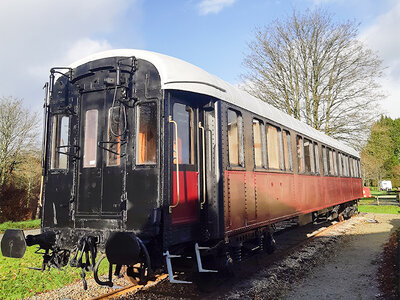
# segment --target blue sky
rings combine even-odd
[[[369,47],[378,52],[384,60],[384,65],[388,67],[382,83],[388,97],[383,104],[383,108],[393,117],[400,117],[400,43],[397,32],[400,27],[400,2],[392,0],[245,0],[108,0],[73,0],[65,1],[43,0],[2,0],[0,4],[0,35],[2,42],[0,49],[0,96],[12,96],[24,99],[25,103],[34,110],[41,110],[43,95],[42,86],[47,79],[50,67],[67,65],[76,60],[92,53],[113,48],[133,48],[150,50],[166,54],[186,60],[233,84],[240,84],[240,75],[244,72],[242,61],[247,51],[247,45],[253,38],[255,28],[264,26],[279,18],[283,18],[291,14],[293,9],[300,11],[321,7],[332,13],[337,21],[355,20],[360,23],[360,37]]]

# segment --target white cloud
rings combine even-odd
[[[393,118],[400,118],[400,41],[398,38],[398,30],[400,27],[400,3],[397,3],[386,13],[376,18],[375,22],[363,31],[360,35],[360,39],[366,43],[370,48],[378,52],[378,54],[383,60],[383,65],[387,66],[386,77],[382,79],[382,85],[389,97],[384,101],[383,106],[384,110]]]
[[[129,6],[139,6],[141,0],[72,0],[64,1],[42,0],[38,1],[24,0],[0,1],[0,36],[2,44],[0,48],[0,96],[12,95],[16,97],[24,98],[25,102],[37,108],[41,106],[43,84],[48,78],[50,67],[67,65],[82,57],[98,51],[106,50],[112,48],[112,41],[104,37],[125,33],[116,30],[122,21],[129,17],[131,21],[130,25],[134,28],[138,21],[135,15],[126,16]],[[140,39],[134,36],[129,31],[131,40]],[[133,12],[140,14],[139,8]]]
[[[84,39],[77,40],[71,47],[66,54],[66,57],[69,62],[73,62],[81,58],[97,52],[108,50],[112,48],[108,41],[104,40],[94,40],[87,38],[82,38]]]
[[[212,13],[216,14],[220,12],[223,8],[227,7],[233,4],[236,0],[204,0],[199,3],[197,7],[200,15],[206,15]]]

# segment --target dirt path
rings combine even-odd
[[[324,265],[323,262],[314,268],[304,277],[291,286],[290,290],[284,295],[284,299],[375,299],[381,297],[376,276],[380,261],[380,257],[383,245],[387,242],[391,233],[400,226],[400,215],[369,214],[365,216],[365,221],[359,223],[346,232],[340,246],[326,261]],[[376,218],[377,223],[371,221]]]

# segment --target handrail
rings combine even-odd
[[[178,135],[178,127],[177,123],[173,120],[171,114],[169,117],[169,123],[173,123],[175,127],[175,135],[176,141],[175,145],[176,145],[175,149],[173,150],[174,156],[173,158],[176,159],[176,173],[177,193],[177,203],[174,205],[170,205],[169,208],[169,213],[172,213],[172,208],[176,208],[179,204],[180,200],[180,191],[179,186],[180,188],[179,181],[179,154]]]
[[[203,207],[206,202],[206,175],[205,156],[205,130],[200,121],[199,123],[199,127],[202,132],[202,169],[203,193],[203,199],[201,203],[200,204],[200,208],[203,209]]]

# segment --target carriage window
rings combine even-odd
[[[333,154],[333,167],[334,175],[336,176],[338,175],[337,164],[337,152],[333,150],[332,152]]]
[[[342,161],[342,154],[340,153],[338,153],[338,174],[339,176],[343,176]]]
[[[328,175],[328,159],[327,150],[325,146],[322,146],[322,151],[323,163],[323,167],[324,175]]]
[[[332,150],[327,148],[327,161],[328,171],[328,175],[334,175],[333,168],[333,159]]]
[[[61,115],[54,115],[52,122],[52,140],[51,165],[51,169],[67,169],[67,162],[68,157],[67,152],[68,152],[69,130],[69,117]]]
[[[262,132],[263,125],[260,120],[253,119],[253,137],[254,155],[255,167],[261,168],[264,167],[264,161],[265,145],[263,141],[264,140]]]
[[[297,137],[296,141],[297,145],[297,152],[298,168],[298,172],[300,173],[304,172],[304,160],[303,145],[302,137],[298,136]]]
[[[174,135],[174,149],[178,148],[179,158],[179,164],[194,164],[194,130],[193,109],[189,106],[179,103],[175,103],[173,107],[173,116],[174,120],[177,124],[178,130],[178,147],[176,147],[176,138]],[[173,162],[176,164],[176,161]]]
[[[346,156],[344,157],[345,167],[345,176],[349,176],[349,172],[348,157]]]
[[[355,159],[353,159],[354,171],[355,169],[354,177],[359,177],[359,172],[357,164],[357,160]]]
[[[346,165],[345,160],[346,158],[344,154],[342,153],[341,159],[342,167],[342,172],[343,176],[347,176],[346,171]]]
[[[89,110],[85,112],[84,144],[84,148],[83,167],[96,167],[97,149],[97,139],[98,117],[98,110]]]
[[[353,159],[349,157],[349,165],[350,173],[350,177],[354,177],[353,161]]]
[[[292,169],[292,158],[291,145],[290,134],[288,131],[284,130],[283,133],[283,146],[284,160],[285,170],[287,171],[291,171]]]
[[[153,103],[149,103],[138,105],[137,110],[137,125],[138,131],[136,143],[137,163],[140,164],[156,164],[157,128],[157,108],[156,103],[152,102]]]
[[[124,126],[124,113],[123,108],[119,106],[120,107],[113,107],[109,109],[108,116],[108,142],[107,149],[109,150],[107,153],[107,166],[116,166],[120,165],[121,143],[121,135],[123,134]]]
[[[313,145],[311,141],[307,139],[304,139],[303,143],[304,153],[305,171],[308,173],[314,172],[313,157]]]
[[[320,170],[319,157],[319,151],[318,144],[316,143],[314,143],[314,156],[315,172],[316,174],[320,174]]]
[[[279,136],[280,130],[276,127],[269,125],[267,127],[267,142],[268,160],[268,164],[269,168],[274,169],[279,169],[281,168],[280,155],[281,150],[280,147],[281,143],[280,142]]]
[[[239,114],[235,111],[228,109],[228,139],[229,151],[229,162],[231,166],[235,166],[243,165],[243,144],[241,141],[242,133],[241,118]]]
[[[356,159],[353,159],[353,163],[355,172],[354,173],[354,177],[359,177],[358,168],[357,167],[357,163]]]

